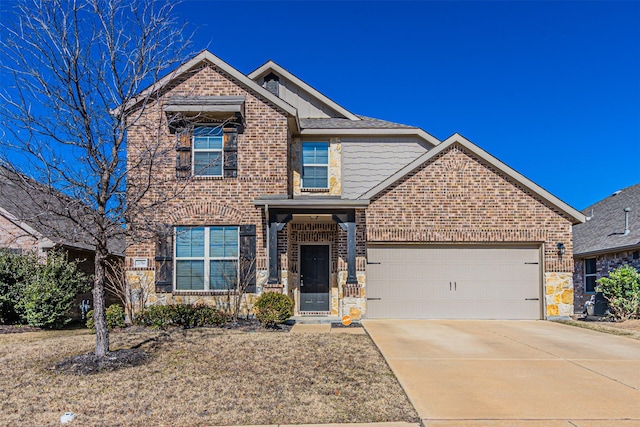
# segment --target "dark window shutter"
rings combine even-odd
[[[238,130],[234,128],[227,129],[224,129],[224,178],[233,178],[237,177],[237,152]]]
[[[240,242],[240,257],[239,261],[240,269],[240,285],[246,285],[245,292],[252,293],[256,292],[256,225],[242,225],[239,230]]]
[[[190,177],[191,173],[191,151],[192,131],[188,128],[178,129],[176,133],[176,177],[180,179],[186,179]]]
[[[173,234],[169,233],[168,235],[162,235],[158,236],[156,248],[155,265],[156,269],[155,274],[155,293],[172,292],[173,272]],[[166,229],[170,229],[168,226]]]

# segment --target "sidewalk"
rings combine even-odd
[[[337,333],[356,334],[360,335],[366,333],[363,327],[338,327],[332,328],[330,323],[314,324],[306,324],[296,323],[291,329],[290,333]],[[354,426],[358,426],[358,424],[353,424]]]

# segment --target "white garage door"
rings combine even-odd
[[[368,247],[367,282],[367,318],[477,319],[541,319],[541,302],[540,249],[529,247],[469,246],[445,246],[379,245]]]

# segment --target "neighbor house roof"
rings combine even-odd
[[[371,199],[381,192],[419,167],[428,161],[446,150],[454,144],[458,144],[509,177],[532,193],[544,200],[566,215],[572,220],[573,224],[581,223],[585,221],[585,216],[581,213],[556,197],[547,191],[468,140],[462,136],[456,133],[432,149],[428,151],[388,178],[361,195],[358,199]]]
[[[0,214],[13,223],[40,241],[40,246],[44,248],[51,248],[59,245],[77,249],[93,251],[94,247],[91,243],[91,238],[85,229],[71,218],[91,217],[90,213],[84,214],[89,209],[79,201],[73,199],[26,176],[0,165]],[[114,254],[124,254],[124,242],[120,239],[110,239],[109,244],[109,251]]]
[[[583,210],[587,218],[587,222],[573,227],[574,255],[586,255],[632,249],[640,249],[640,183],[619,191],[592,205]],[[625,235],[625,208],[629,208],[628,219],[628,228],[629,232]]]

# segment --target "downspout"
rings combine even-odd
[[[268,233],[269,233],[269,207],[268,203],[265,203],[265,232],[267,233],[266,238],[266,243],[267,265],[267,269],[269,265],[269,263],[270,245],[269,241],[270,241]]]

